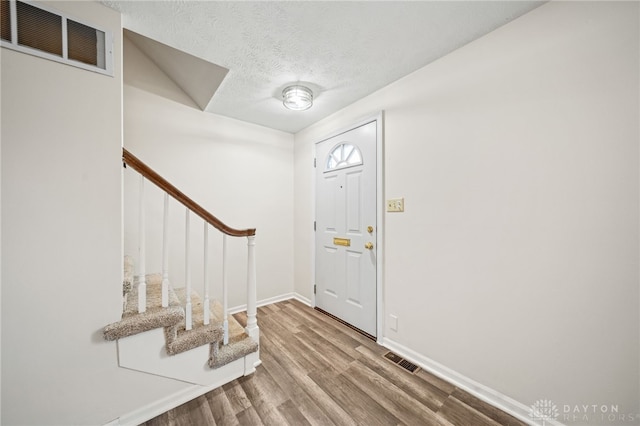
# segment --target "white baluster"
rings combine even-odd
[[[186,235],[185,240],[185,282],[186,286],[185,327],[186,330],[192,330],[192,314],[191,291],[190,257],[190,213],[187,207],[185,218],[185,231]]]
[[[223,233],[222,262],[222,268],[223,306],[223,332],[224,330],[223,344],[227,345],[229,340],[228,309],[228,292],[227,271],[226,267],[227,249],[227,235]]]
[[[259,329],[257,323],[257,306],[256,275],[255,248],[255,236],[248,236],[248,257],[247,280],[247,324],[245,329],[248,335],[258,342],[259,336]]]
[[[162,273],[162,307],[168,307],[168,290],[169,284],[168,271],[169,249],[169,201],[169,197],[168,193],[164,193],[164,205],[163,228],[163,250]]]
[[[204,225],[204,272],[203,270],[204,278],[204,296],[203,317],[203,321],[204,325],[209,325],[210,321],[210,303],[209,296],[208,273],[208,224],[205,220]]]
[[[145,213],[144,178],[141,174],[139,182],[139,220],[138,224],[139,232],[139,253],[138,286],[138,312],[142,313],[146,311],[146,282],[145,259],[146,255],[145,238]]]

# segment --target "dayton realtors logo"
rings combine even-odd
[[[542,426],[546,426],[547,422],[549,422],[557,419],[559,415],[559,412],[557,407],[552,401],[548,400],[538,400],[530,407],[530,411],[529,416],[534,420],[541,421]]]
[[[566,404],[562,405],[562,414],[558,407],[550,400],[542,399],[535,402],[530,408],[528,416],[538,424],[544,426],[556,424],[556,420],[561,421],[566,424],[579,423],[591,423],[595,425],[633,423],[640,419],[640,414],[632,414],[620,413],[619,405],[587,404],[572,405]]]
[[[564,404],[562,411],[562,422],[571,423],[579,422],[584,423],[605,424],[609,423],[614,424],[633,423],[640,418],[640,414],[620,413],[619,405],[592,404],[568,405]]]

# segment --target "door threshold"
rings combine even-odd
[[[375,342],[377,342],[377,341],[376,337],[352,325],[341,319],[322,309],[317,307],[314,307],[315,310],[329,317],[346,326],[362,335],[367,338]]]

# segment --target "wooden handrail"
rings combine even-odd
[[[183,193],[123,147],[122,159],[124,163],[140,173],[148,180],[156,185],[190,210],[217,229],[227,235],[236,237],[251,236],[255,236],[256,229],[248,229],[240,230],[229,227],[190,198]]]

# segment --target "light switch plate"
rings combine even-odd
[[[404,212],[404,198],[399,198],[395,199],[391,199],[387,200],[387,212]]]

